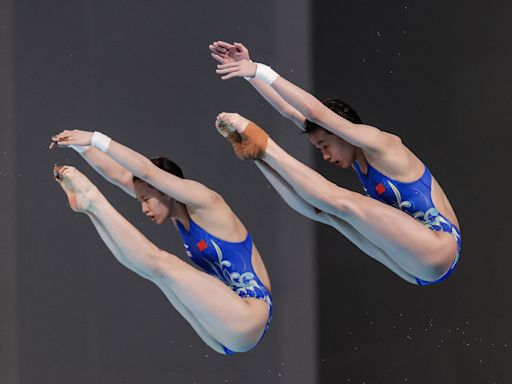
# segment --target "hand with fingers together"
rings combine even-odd
[[[257,63],[244,59],[234,62],[229,62],[225,64],[218,64],[217,66],[216,73],[220,75],[222,80],[227,80],[235,77],[254,78],[256,74],[257,67]]]
[[[250,60],[249,50],[241,43],[236,43],[231,44],[223,41],[215,41],[208,46],[211,52],[211,56],[221,64],[225,64],[233,62],[244,60]]]
[[[55,148],[61,148],[71,146],[87,146],[91,145],[91,141],[93,134],[93,132],[79,130],[73,129],[75,130],[65,130],[56,135],[52,136],[52,142],[50,145],[50,149]]]

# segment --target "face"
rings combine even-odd
[[[307,135],[310,141],[322,154],[324,160],[338,167],[345,168],[350,167],[355,158],[355,153],[356,147],[335,135],[330,133],[323,129],[316,129]]]
[[[134,187],[137,198],[141,205],[142,212],[156,224],[161,224],[171,217],[173,213],[175,205],[175,200],[152,187],[145,182],[135,181]]]

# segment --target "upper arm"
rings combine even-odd
[[[136,197],[136,195],[134,187],[133,176],[129,171],[125,170],[121,176],[118,177],[112,182],[128,194],[132,196],[132,197]]]
[[[147,174],[144,178],[145,181],[163,193],[174,198],[180,202],[197,208],[208,207],[222,199],[219,194],[200,183],[189,179],[183,179],[159,168],[151,163],[148,170]]]
[[[93,147],[89,147],[81,155],[86,162],[90,165],[103,177],[108,181],[120,188],[131,196],[136,197],[134,189],[133,176],[129,171],[103,152]]]
[[[357,147],[370,151],[379,152],[385,149],[393,136],[375,127],[364,124],[354,124],[323,105],[311,114],[311,120],[324,128],[331,133],[336,135]]]
[[[276,110],[284,117],[292,121],[297,126],[302,129],[304,128],[304,123],[306,119],[303,114],[291,105],[271,86],[260,80],[253,79],[249,81],[251,84],[264,99]]]

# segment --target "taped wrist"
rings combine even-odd
[[[106,152],[108,149],[109,145],[111,141],[111,138],[98,131],[95,131],[92,136],[91,141],[91,146],[95,147],[102,151],[102,152]]]
[[[254,79],[261,80],[270,85],[279,77],[279,74],[273,70],[270,66],[264,64],[258,63],[257,62],[257,67]]]

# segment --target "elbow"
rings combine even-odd
[[[307,120],[318,124],[322,121],[322,117],[326,107],[319,101],[317,99],[315,103],[306,105],[306,106],[303,112],[304,116]]]
[[[145,158],[141,163],[138,168],[137,172],[133,174],[143,180],[147,182],[150,180],[152,171],[155,166],[153,164],[150,160]]]

